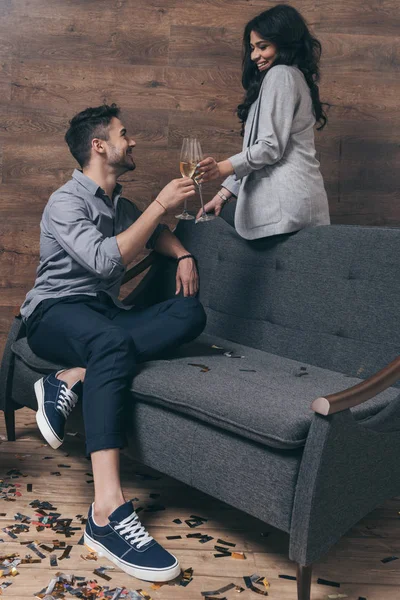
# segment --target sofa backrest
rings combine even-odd
[[[198,258],[201,286],[200,297],[208,315],[207,333],[296,360],[363,378],[380,369],[400,354],[400,228],[390,228],[334,225],[308,228],[297,233],[249,242],[240,237],[231,226],[221,219],[206,223],[180,222],[175,232],[188,250]],[[170,296],[175,292],[174,265],[164,270],[164,277],[157,278],[163,292]]]

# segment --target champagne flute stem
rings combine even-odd
[[[202,184],[198,183],[198,187],[200,198],[202,210],[202,216],[205,216],[206,214],[204,209],[204,205],[202,193]]]
[[[187,211],[187,200],[185,197],[184,202],[182,214],[184,215],[187,215],[188,214]],[[183,175],[182,176],[183,178]]]

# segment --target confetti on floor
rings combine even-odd
[[[249,576],[245,576],[243,577],[246,587],[257,593],[261,595],[268,596],[269,583],[267,579],[256,574]],[[255,584],[260,584],[263,583],[263,589],[254,585]]]
[[[31,495],[26,502],[32,510],[33,515],[26,515],[26,506],[18,505],[19,512],[15,510],[1,513],[0,517],[8,517],[12,522],[3,527],[4,539],[0,539],[0,543],[12,542],[30,550],[32,554],[5,554],[0,557],[0,596],[12,584],[16,576],[17,582],[27,575],[17,566],[43,562],[43,566],[53,575],[52,569],[59,568],[60,560],[68,562],[73,547],[77,553],[85,550],[74,547],[85,543],[82,532],[87,520],[86,515],[77,515],[73,518],[66,518],[57,511],[57,507],[50,502],[37,499],[29,502]],[[115,567],[99,565],[99,556],[94,552],[80,555],[83,561],[93,561],[84,568],[94,576],[78,577],[72,574],[55,573],[48,586],[35,595],[41,600],[50,600],[73,596],[89,600],[105,599],[110,600],[151,600],[151,596],[142,588],[132,590],[122,587],[113,587],[110,583],[115,577],[109,573]],[[167,535],[166,540],[180,540],[191,537],[202,545],[215,539],[206,533],[209,517],[192,514],[187,518],[176,518],[172,520],[182,535]],[[25,473],[16,468],[9,470],[0,482],[0,498],[5,502],[14,502],[27,492],[32,493],[34,483],[19,483],[17,479],[29,477],[34,479],[37,475]],[[216,590],[201,592],[201,596],[206,600],[230,600],[246,589],[234,583],[227,583]],[[236,550],[236,543],[217,537],[214,548],[218,558],[230,557],[241,560],[246,559],[245,553]],[[256,574],[243,577],[247,589],[260,595],[267,596],[270,585],[267,579]],[[187,568],[172,582],[151,584],[151,589],[158,590],[165,585],[186,587],[193,581],[194,573],[193,568]],[[167,510],[164,505],[157,503],[162,494],[146,491],[146,498],[157,501],[149,505],[144,497],[140,498],[143,505],[135,510],[149,513]],[[62,535],[69,538],[79,531],[80,540],[73,546],[62,540],[50,540],[48,536],[49,529],[55,535]],[[134,473],[135,477],[146,482],[160,480],[162,476],[156,476],[142,471]],[[316,582],[320,585],[340,587],[340,583],[319,578]],[[339,600],[348,598],[347,594],[331,593],[325,597],[329,600]],[[57,471],[51,472],[49,468],[48,473],[58,477],[67,477],[68,473]],[[389,556],[382,559],[382,564],[398,560],[398,556]],[[45,544],[41,542],[35,531],[46,533]],[[295,576],[281,574],[278,578],[296,581]],[[72,469],[71,465],[61,463],[56,465],[60,469]],[[185,525],[191,529],[203,528],[195,533],[186,533]],[[256,534],[264,538],[270,537],[271,531]],[[28,532],[30,539],[21,541],[17,538],[23,533],[26,539]],[[15,459],[24,460],[28,455],[17,454]],[[243,358],[229,351],[229,358]],[[58,458],[54,456],[42,456],[42,460]],[[79,523],[82,527],[73,527],[73,521]],[[192,364],[201,368],[207,367],[201,364]],[[48,463],[47,467],[55,467],[55,463]],[[93,477],[93,473],[87,472],[86,477]],[[239,369],[244,371],[256,372],[252,369]],[[139,502],[139,498],[133,498],[132,502]],[[211,544],[204,549],[213,549]],[[364,596],[357,600],[368,600]],[[95,577],[104,581],[94,581]],[[13,588],[14,595],[17,588]]]
[[[320,578],[317,579],[317,584],[328,586],[336,587],[340,587],[341,584],[337,582],[327,580]]]
[[[51,580],[47,587],[36,593],[34,596],[40,600],[49,600],[59,598],[64,598],[67,593],[74,597],[92,600],[99,598],[111,600],[152,600],[151,596],[141,588],[136,590],[129,590],[123,587],[111,588],[107,585],[103,586],[96,581],[88,580],[83,577],[78,577],[72,574],[66,574],[57,572],[55,577]],[[107,568],[95,569],[95,574],[109,581],[111,578],[103,573]]]

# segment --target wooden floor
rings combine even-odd
[[[0,556],[16,553],[22,558],[28,553],[37,558],[35,554],[20,542],[28,540],[51,546],[54,539],[60,539],[73,546],[69,559],[58,560],[58,567],[50,567],[49,552],[41,550],[46,556],[40,564],[19,564],[17,577],[0,578],[0,583],[11,580],[13,584],[3,591],[3,597],[18,600],[30,598],[42,590],[59,571],[97,581],[102,586],[125,587],[129,590],[142,589],[154,599],[202,599],[201,592],[218,589],[232,582],[245,588],[243,576],[256,573],[267,578],[270,583],[269,595],[270,599],[291,600],[296,598],[296,582],[279,578],[279,574],[295,575],[294,565],[288,560],[288,536],[239,511],[134,462],[127,457],[122,458],[123,483],[127,498],[139,498],[136,504],[145,507],[155,503],[165,506],[165,510],[140,513],[141,519],[155,538],[178,557],[183,569],[193,568],[193,578],[187,587],[166,585],[157,590],[152,589],[151,584],[137,580],[117,570],[105,572],[112,578],[109,582],[93,574],[95,568],[112,564],[99,557],[96,562],[81,559],[89,553],[84,546],[78,545],[82,532],[77,530],[73,537],[67,538],[50,530],[38,532],[32,524],[29,532],[18,534],[18,539],[12,540],[6,532],[0,531]],[[33,412],[27,408],[17,412],[17,442],[6,442],[3,414],[0,415],[0,480],[20,484],[21,496],[11,503],[0,498],[1,528],[17,523],[13,516],[18,512],[33,518],[36,513],[29,503],[36,499],[51,502],[63,518],[73,518],[72,527],[83,527],[76,515],[86,515],[93,492],[90,474],[90,463],[84,456],[83,438],[68,436],[62,448],[55,451],[44,445],[36,426]],[[313,576],[312,600],[347,597],[351,600],[361,597],[370,600],[398,600],[400,596],[400,560],[382,563],[383,558],[395,555],[400,557],[400,499],[394,499],[377,509],[350,531],[328,555],[315,566]],[[237,544],[234,549],[245,553],[246,560],[214,557],[214,545],[218,538]],[[194,514],[207,518],[205,525],[191,530],[184,522],[180,525],[173,523],[175,518],[186,519]],[[219,595],[219,598],[247,600],[261,597],[247,589],[240,594],[233,589]],[[211,535],[213,540],[201,545],[196,538],[186,538],[187,533],[199,533]],[[340,589],[317,584],[317,578],[340,582]],[[6,473],[11,469],[18,469],[24,476],[10,480]],[[145,479],[136,473],[155,475],[158,479]],[[166,540],[170,535],[181,535],[182,539]],[[32,492],[27,491],[28,483],[32,483]],[[53,552],[59,558],[63,550]],[[152,499],[149,494],[161,494]],[[269,531],[268,538],[260,535]],[[58,471],[62,476],[50,475]]]

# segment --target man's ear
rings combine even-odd
[[[105,148],[105,144],[104,140],[98,138],[94,138],[91,143],[92,149],[99,153],[99,154],[103,154],[106,152]]]

